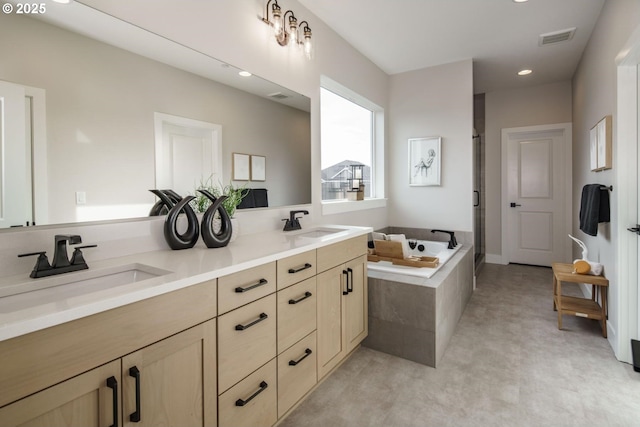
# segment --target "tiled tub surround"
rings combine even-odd
[[[473,252],[471,244],[463,244],[456,254],[430,279],[368,270],[369,299],[369,334],[363,343],[367,347],[433,367],[437,367],[438,362],[442,357],[473,291]]]

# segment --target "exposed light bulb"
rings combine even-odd
[[[305,56],[310,60],[313,56],[313,46],[311,40],[311,30],[307,27],[305,27],[304,34],[304,41],[303,43]]]
[[[297,47],[298,43],[298,29],[297,20],[295,17],[291,16],[289,19],[289,42],[291,46],[291,48],[293,48]]]
[[[282,45],[285,38],[285,34],[282,17],[281,9],[275,4],[272,11],[273,19],[273,24],[275,39]]]

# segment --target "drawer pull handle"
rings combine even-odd
[[[141,377],[139,369],[135,365],[129,369],[129,375],[135,379],[135,395],[136,409],[129,417],[131,422],[140,422],[141,420],[140,388],[141,382]]]
[[[241,399],[238,399],[235,403],[236,406],[240,406],[240,407],[244,406],[256,397],[268,387],[268,384],[264,381],[263,380],[260,384],[260,388],[249,397],[245,400]]]
[[[295,366],[301,362],[310,355],[312,354],[312,350],[308,348],[305,350],[305,354],[302,357],[297,360],[290,360],[288,364],[291,366]]]
[[[240,331],[241,331],[245,330],[254,325],[268,318],[268,315],[265,313],[260,313],[259,318],[245,325],[239,324],[235,326],[235,330]]]
[[[113,375],[106,380],[106,386],[112,389],[113,397],[113,424],[109,427],[118,427],[118,384],[116,379]]]
[[[292,299],[291,299],[287,302],[290,304],[296,304],[312,296],[312,293],[307,291],[302,297],[296,300]]]
[[[289,274],[294,274],[307,269],[311,268],[313,266],[309,263],[305,263],[304,266],[299,267],[295,268],[290,268],[288,271]]]
[[[258,287],[268,284],[268,280],[267,280],[263,278],[254,284],[243,287],[236,287],[235,290],[236,293],[242,293],[248,291],[249,291]]]
[[[348,275],[347,286],[347,290],[349,293],[353,292],[353,269],[349,268],[347,268]]]
[[[348,295],[349,291],[349,277],[348,272],[347,270],[343,270],[343,276],[345,276],[345,280],[346,290],[345,290],[341,293],[344,295]]]

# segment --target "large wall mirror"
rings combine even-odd
[[[157,187],[158,165],[178,164],[181,175],[179,193],[192,192],[199,183],[211,178],[224,185],[232,181],[232,159],[234,153],[246,154],[262,161],[260,179],[232,182],[236,186],[266,189],[270,207],[311,203],[310,104],[309,98],[254,76],[242,77],[234,67],[76,2],[61,7],[49,2],[50,8],[39,19],[15,14],[0,14],[0,94],[4,123],[10,122],[0,134],[4,134],[0,186],[1,227],[18,226],[34,222],[38,225],[145,217],[156,200],[148,190]],[[189,153],[196,160],[200,153],[189,148],[174,154],[169,144],[160,163],[157,149],[158,117],[185,119],[184,123],[203,123],[214,126],[218,157],[209,162],[211,153],[205,150],[201,156],[217,169],[213,171],[193,161],[193,176],[184,175],[191,169],[178,154]],[[24,99],[22,111],[8,108],[11,99]],[[8,135],[24,135],[25,145],[20,145]],[[17,219],[10,218],[11,209],[20,211]],[[16,203],[7,203],[9,196],[16,197]]]

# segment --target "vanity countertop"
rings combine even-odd
[[[29,279],[28,273],[0,278],[0,341],[5,340],[129,304],[290,256],[366,234],[373,230],[369,227],[322,225],[292,232],[272,231],[241,236],[224,248],[208,249],[199,243],[195,248],[174,251],[169,249],[143,253],[93,262],[88,258],[89,269],[40,279]],[[111,286],[98,286],[88,290],[85,282],[71,283],[74,279],[83,280],[92,275],[124,270],[123,268],[146,270],[159,275],[134,282]],[[12,289],[24,287],[34,290],[13,295]],[[325,234],[322,230],[330,230],[331,234]],[[66,284],[55,286],[59,281]],[[50,287],[40,289],[45,284]]]

